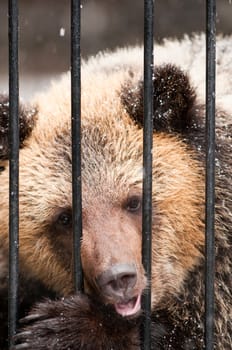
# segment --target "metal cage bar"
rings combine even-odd
[[[144,170],[143,183],[143,208],[142,229],[143,233],[142,250],[142,255],[143,263],[146,273],[147,278],[149,282],[149,286],[143,299],[144,319],[142,328],[143,344],[143,349],[149,350],[151,346],[151,288],[150,284],[151,278],[151,261],[152,217],[152,158],[153,136],[153,17],[154,7],[153,0],[145,0],[144,3],[144,123],[143,146],[143,166]]]
[[[207,16],[206,21],[206,97],[206,211],[205,232],[206,236],[205,255],[205,337],[205,346],[206,350],[212,350],[214,347],[214,285],[215,263],[214,233],[215,201],[215,73],[216,41],[216,5],[215,0],[208,0],[206,3],[206,12]]]
[[[72,191],[73,213],[73,235],[74,279],[75,290],[79,291],[83,289],[83,275],[81,263],[81,258],[80,245],[82,234],[82,197],[81,174],[81,62],[80,39],[81,5],[79,0],[72,0],[71,5],[71,106],[72,128]]]
[[[19,228],[19,200],[18,195],[19,187],[19,101],[18,56],[18,0],[9,0],[9,120],[10,169],[9,206],[9,347],[13,346],[13,337],[16,332],[18,291],[18,274],[19,266],[18,262]],[[214,280],[215,266],[214,237],[215,157],[215,63],[216,29],[215,25],[216,9],[215,0],[207,0],[206,5],[207,10],[206,27],[206,218],[206,245],[205,252],[206,256],[205,271],[205,350],[212,350],[214,346]],[[73,244],[74,266],[74,282],[76,290],[83,290],[83,276],[81,264],[80,244],[82,233],[82,214],[81,205],[82,199],[81,176],[81,63],[80,37],[81,9],[80,1],[72,0],[71,5],[71,103],[72,125],[72,173],[73,195]],[[152,220],[152,165],[153,115],[153,22],[154,0],[144,0],[144,146],[143,164],[144,168],[143,193],[143,243],[142,247],[143,261],[148,280],[151,281],[151,242]],[[143,344],[142,348],[147,350],[151,348],[150,326],[151,308],[151,291],[149,288],[143,299],[143,306],[145,314],[142,328],[143,332]]]
[[[13,337],[16,333],[17,313],[18,289],[18,272],[19,268],[18,264],[19,224],[19,200],[18,196],[19,186],[19,119],[18,115],[19,109],[19,96],[18,69],[18,0],[12,0],[8,2],[9,25],[9,130],[10,160],[9,189],[9,280],[8,313],[8,320],[9,326],[8,330],[9,342],[9,346],[13,345]]]

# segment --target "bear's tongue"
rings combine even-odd
[[[141,295],[138,295],[138,296],[131,299],[127,302],[116,303],[115,306],[116,312],[121,315],[124,316],[130,316],[134,315],[140,310],[141,306]]]

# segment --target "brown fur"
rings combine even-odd
[[[83,222],[84,230],[82,247],[83,263],[87,278],[91,282],[102,271],[120,259],[116,250],[120,240],[121,262],[135,261],[140,276],[143,276],[140,253],[141,241],[141,223],[123,209],[124,203],[131,191],[141,196],[142,180],[142,130],[132,124],[130,119],[119,104],[116,116],[112,115],[115,108],[115,92],[100,111],[96,110],[96,115],[92,115],[90,120],[83,115],[82,147],[84,151],[83,156]],[[72,291],[71,258],[68,269],[57,257],[60,252],[54,252],[48,227],[53,225],[52,219],[59,208],[67,208],[71,206],[71,163],[66,159],[70,157],[70,138],[69,133],[60,131],[62,119],[62,129],[70,130],[69,119],[64,119],[64,114],[60,113],[61,120],[56,115],[56,126],[52,118],[53,128],[41,124],[42,110],[28,146],[20,152],[20,195],[20,253],[22,268],[28,270],[29,266],[34,265],[33,271],[27,271],[59,292],[66,294]],[[154,297],[158,302],[157,296],[163,291],[165,295],[170,287],[164,288],[164,282],[178,289],[186,272],[197,260],[199,253],[190,242],[203,241],[202,224],[198,221],[202,211],[199,198],[203,198],[200,177],[200,168],[178,139],[161,134],[154,137],[154,192],[156,217],[158,217],[159,227],[154,229],[154,244],[162,254],[153,254],[154,264],[153,278],[154,284]],[[100,102],[96,96],[96,103],[101,104],[102,99],[107,93],[104,89],[104,81],[101,80],[101,89]],[[47,191],[47,179],[52,182],[52,187],[56,190],[51,193]],[[70,243],[68,249],[71,256],[71,232],[67,237]],[[182,263],[169,262],[169,255]],[[165,273],[165,263],[170,267],[170,275]],[[106,212],[111,217],[110,221],[103,220]],[[2,236],[7,241],[7,229],[3,230]],[[67,157],[60,158],[58,152],[67,153]],[[173,163],[178,159],[178,169],[173,168]],[[28,202],[32,206],[30,211],[25,210]],[[122,150],[122,139],[125,144],[125,154]],[[138,283],[144,288],[143,277]],[[7,225],[7,208],[4,208],[5,216]],[[175,232],[179,232],[179,246]],[[63,140],[56,137],[60,132]],[[188,211],[188,222],[184,215]],[[47,124],[51,121],[46,114]],[[93,248],[96,253],[93,260]],[[185,195],[188,199],[185,206]],[[107,145],[103,149],[102,142]],[[97,216],[94,209],[98,208]],[[108,145],[108,139],[113,146]],[[2,176],[8,176],[6,171]],[[2,183],[8,183],[3,178]],[[7,188],[5,194],[7,202]],[[88,159],[94,160],[91,164]],[[183,215],[180,211],[183,206]],[[60,159],[58,163],[54,159]],[[127,242],[131,242],[129,248]],[[162,275],[166,276],[164,281]],[[115,154],[119,155],[116,159]]]
[[[153,226],[152,249],[152,302],[154,329],[163,329],[164,336],[154,341],[154,348],[159,345],[159,349],[201,349],[203,340],[204,288],[203,284],[204,238],[204,151],[202,109],[195,98],[195,93],[186,75],[176,67],[168,65],[158,68],[158,74],[154,81],[154,87],[159,84],[160,89],[155,91],[156,110],[161,111],[154,114],[155,131],[153,141]],[[141,211],[131,212],[128,208],[128,201],[134,196],[141,198],[142,194],[142,101],[141,74],[139,70],[125,66],[118,71],[114,66],[111,71],[100,68],[96,69],[93,83],[93,73],[87,64],[83,69],[82,84],[82,172],[83,194],[83,237],[81,251],[85,280],[85,291],[104,304],[114,304],[115,300],[101,294],[96,282],[99,275],[117,263],[135,264],[137,273],[137,281],[131,293],[135,295],[145,290],[148,283],[143,269],[141,255]],[[30,136],[24,142],[24,146],[20,153],[20,265],[24,276],[37,279],[59,294],[67,296],[73,292],[72,273],[72,242],[71,225],[63,225],[59,220],[61,212],[70,215],[72,203],[71,192],[71,168],[70,105],[69,79],[67,75],[47,93],[37,97],[37,121]],[[231,228],[231,173],[229,165],[230,132],[219,125],[218,166],[216,228],[216,292],[215,349],[229,350],[232,343],[229,323],[231,308],[230,274],[231,262],[229,251]],[[8,167],[1,175],[0,215],[1,219],[0,244],[3,250],[7,252],[8,242]],[[40,335],[47,318],[53,317],[55,322],[63,322],[57,315],[57,310],[64,310],[67,322],[71,319],[69,307],[65,304],[53,304],[49,302],[36,308],[34,312],[39,314],[38,322],[31,326],[32,334],[37,330]],[[85,302],[78,299],[73,304],[73,318],[78,317],[78,310],[85,312]],[[171,95],[173,113],[167,115],[169,99]],[[28,344],[33,344],[33,338],[27,335]],[[57,331],[56,323],[52,323],[54,335]],[[156,128],[156,120],[165,116]],[[134,99],[138,106],[130,106]],[[44,349],[41,341],[37,349]],[[172,72],[175,79],[168,79]],[[44,339],[51,336],[45,332]],[[48,314],[43,316],[47,306]],[[86,320],[85,329],[90,324]],[[62,344],[58,349],[65,349]],[[74,343],[74,349],[79,347]],[[220,118],[227,118],[226,114]],[[178,94],[173,93],[178,89]]]
[[[137,320],[130,320],[124,319],[114,314],[112,318],[112,310],[107,306],[91,300],[86,296],[78,295],[56,302],[51,302],[42,303],[38,305],[39,318],[41,325],[38,333],[37,323],[35,323],[31,330],[32,332],[30,336],[31,344],[37,344],[38,337],[47,339],[46,344],[42,342],[40,346],[38,343],[38,349],[42,350],[51,349],[68,349],[72,350],[77,349],[94,350],[92,349],[105,350],[110,350],[114,349],[121,350],[140,350],[140,344]],[[50,318],[57,319],[51,326]],[[27,337],[27,333],[20,335],[20,340],[23,336]],[[54,333],[59,335],[54,341]],[[60,323],[60,315],[62,315],[62,320]],[[64,316],[62,311],[66,311]],[[80,332],[75,332],[76,328]]]
[[[9,105],[9,101],[8,96],[0,94],[0,136],[1,142],[0,155],[0,159],[9,159],[9,144],[8,140],[9,120],[8,115]],[[19,118],[20,140],[20,146],[23,147],[23,143],[26,138],[28,138],[35,124],[35,119],[36,109],[30,108],[26,108],[21,104],[19,104]]]

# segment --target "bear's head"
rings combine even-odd
[[[145,292],[148,282],[142,264],[141,248],[142,236],[143,124],[143,83],[137,74],[128,70],[105,72],[99,71],[94,76],[87,71],[83,71],[82,94],[82,178],[83,236],[81,246],[81,254],[85,280],[85,290],[97,296],[105,303],[113,304],[120,315],[134,315],[139,311],[141,295]],[[201,254],[204,236],[203,217],[204,190],[202,165],[199,161],[195,151],[188,143],[192,130],[196,131],[195,95],[187,76],[175,66],[168,65],[155,68],[154,85],[153,189],[152,246],[152,303],[154,308],[168,301],[170,297],[179,293],[189,272],[198,264]],[[68,74],[46,93],[39,95],[36,99],[36,113],[31,113],[21,106],[20,113],[20,137],[21,141],[19,190],[20,220],[20,267],[25,275],[37,278],[50,288],[63,295],[73,292],[72,221],[72,195],[71,122],[69,80]],[[7,161],[9,150],[7,139],[8,127],[8,102],[5,97],[1,97],[0,105],[1,149],[0,244],[6,251],[8,246],[8,166]]]

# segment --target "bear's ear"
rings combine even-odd
[[[188,77],[182,70],[175,66],[169,64],[167,65],[155,67],[153,80],[154,86],[154,103],[153,126],[155,131],[172,132],[184,132],[193,124],[194,104],[196,97],[194,89],[192,88]],[[142,127],[143,125],[143,81],[136,82],[132,81],[128,81],[122,88],[121,97],[122,102],[130,116]]]
[[[9,129],[9,99],[7,95],[0,94],[0,160],[5,160],[9,158],[9,143],[8,139]],[[37,112],[36,109],[27,108],[20,103],[19,110],[19,117],[20,139],[20,146],[22,149],[24,141],[29,137],[35,124],[35,116]]]

